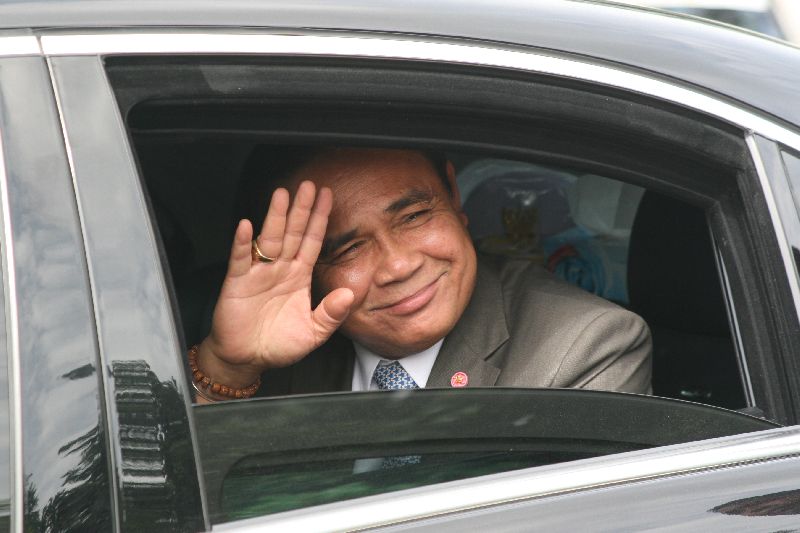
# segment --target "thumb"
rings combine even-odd
[[[354,295],[352,291],[346,288],[339,288],[326,295],[313,312],[313,320],[318,331],[326,340],[336,330],[347,317],[354,299]]]

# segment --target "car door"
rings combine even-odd
[[[144,35],[99,33],[87,37],[48,35],[41,38],[56,92],[73,173],[92,290],[99,354],[104,370],[102,399],[107,408],[111,471],[119,487],[120,528],[134,528],[149,519],[165,526],[203,527],[199,448],[209,453],[226,443],[205,441],[215,428],[206,423],[231,406],[198,407],[195,426],[182,362],[184,342],[177,302],[171,300],[169,249],[161,249],[167,225],[158,221],[158,201],[141,138],[174,153],[172,141],[186,133],[227,146],[237,137],[249,142],[302,137],[306,141],[420,142],[423,137],[444,146],[561,163],[584,164],[697,206],[714,238],[712,248],[730,322],[731,354],[743,400],[737,408],[759,408],[771,419],[795,424],[798,396],[791,352],[795,344],[797,280],[766,171],[759,166],[752,128],[796,146],[797,135],[755,114],[682,87],[643,78],[622,70],[612,72],[588,63],[580,65],[531,52],[527,55],[486,46],[479,51],[504,56],[489,68],[478,66],[447,44],[362,36],[358,47],[345,37],[161,33],[156,45]],[[270,415],[270,400],[257,400],[235,408]],[[190,202],[182,206],[201,219],[206,211]],[[410,512],[393,515],[394,521],[416,516]],[[466,503],[449,497],[449,510]],[[194,150],[183,161],[186,165],[201,154]],[[474,505],[498,503],[491,495]],[[441,68],[431,69],[430,58],[441,60]],[[710,459],[695,468],[717,465]],[[476,101],[485,104],[476,117]]]

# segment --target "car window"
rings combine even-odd
[[[556,433],[531,436],[522,429],[545,426],[531,418],[532,412],[554,412],[520,391],[484,392],[485,398],[455,394],[447,408],[448,397],[414,400],[414,396],[391,401],[404,414],[389,430],[381,427],[381,396],[367,395],[251,400],[236,407],[204,406],[195,413],[203,434],[200,443],[213,522],[224,522],[440,482],[746,431],[745,427],[729,427],[717,434],[678,434],[698,423],[707,429],[720,412],[710,410],[701,416],[656,415],[649,404],[636,420],[671,420],[670,425],[655,424],[676,440],[664,441],[638,423],[627,437],[601,438],[596,418],[576,420],[576,426],[587,430],[586,435],[566,435],[566,417],[580,412],[593,417],[596,410],[561,402]],[[654,336],[653,393],[659,396],[742,410],[747,407],[703,209],[615,179],[541,164],[456,153],[450,159],[459,162],[458,180],[475,247],[485,256],[537,263],[563,280],[636,311],[646,318]],[[234,448],[213,436],[216,429],[253,436]],[[205,299],[203,312],[193,311],[184,303],[183,321],[203,315],[207,331],[214,299]],[[435,429],[432,435],[412,436],[405,427],[409,424]],[[404,435],[401,442],[385,442],[371,432]],[[689,290],[672,295],[663,289],[679,281]],[[183,289],[180,294],[216,293],[216,289]],[[446,412],[447,423],[430,425]],[[219,265],[215,282],[218,287],[224,269]],[[654,442],[636,442],[636,438],[654,437]],[[630,420],[623,415],[608,424]],[[439,406],[429,414],[425,405]],[[696,295],[688,306],[686,294]],[[255,442],[270,441],[266,449]]]
[[[409,146],[428,149],[419,139],[427,139],[453,163],[473,247],[489,262],[519,262],[544,273],[642,316],[653,336],[652,393],[665,399],[645,402],[630,435],[604,439],[591,393],[580,406],[538,409],[530,391],[508,387],[487,393],[491,400],[477,401],[481,390],[439,391],[283,396],[323,391],[294,388],[292,369],[270,373],[290,389],[265,385],[268,394],[280,396],[196,407],[198,435],[213,521],[225,521],[470,476],[747,431],[743,426],[730,426],[713,435],[692,431],[675,416],[647,417],[666,404],[681,411],[686,400],[706,405],[683,420],[751,419],[729,411],[757,407],[745,386],[745,360],[731,325],[739,310],[720,276],[719,259],[732,252],[718,247],[712,234],[728,227],[718,221],[740,216],[742,195],[728,194],[739,178],[732,169],[749,168],[746,147],[739,133],[676,109],[595,88],[563,86],[552,80],[516,88],[524,105],[540,105],[530,121],[513,129],[496,117],[476,118],[474,106],[453,104],[450,92],[408,95],[423,74],[392,67],[375,76],[369,68],[347,64],[329,72],[320,65],[248,59],[109,58],[105,65],[130,136],[159,238],[164,264],[175,290],[178,321],[187,349],[207,336],[238,219],[263,220],[270,172],[278,173],[283,155],[321,146]],[[593,421],[582,435],[526,435],[534,413],[544,413],[560,420],[583,413]],[[643,424],[657,422],[681,440],[648,439]],[[407,400],[398,419],[382,420],[379,405]],[[451,409],[425,415],[423,399],[442,393],[432,405],[453,401]],[[549,107],[530,96],[531,92],[557,103],[572,102],[580,111]],[[470,372],[447,372],[448,386],[464,385]],[[333,94],[326,93],[324,80],[335,73],[341,81]],[[391,97],[380,92],[380,75],[393,80]],[[216,434],[242,436],[241,446],[230,446]],[[493,439],[495,422],[510,432],[502,439]],[[348,90],[376,90],[354,102]],[[389,442],[364,432],[372,428],[391,436]],[[351,390],[349,380],[325,390]],[[448,129],[431,109],[447,115]],[[477,79],[459,85],[473,87],[488,81]],[[444,421],[426,435],[437,416]],[[747,278],[731,266],[728,275]],[[418,425],[410,421],[412,413],[423,417]],[[503,80],[502,91],[519,81]],[[618,423],[632,419],[609,415]]]
[[[655,341],[653,384],[654,394],[741,410],[747,406],[704,210],[640,187],[591,173],[519,161],[483,158],[456,152],[449,157],[460,164],[457,174],[470,233],[481,258],[520,261],[538,266],[569,283],[634,311],[646,319]],[[253,160],[264,161],[263,150],[276,151],[274,146],[237,147],[204,143],[198,146],[181,142],[171,148],[140,146],[140,161],[148,183],[176,290],[185,337],[190,345],[198,342],[209,332],[214,305],[225,273],[231,236],[222,232],[240,218],[261,219],[266,201],[260,203],[255,215],[244,215],[235,189],[249,190],[248,185],[230,186],[238,171],[242,182],[247,182]],[[200,179],[202,190],[191,202],[185,202],[189,181],[196,187]],[[686,289],[676,293],[668,288],[679,284]],[[202,214],[214,209],[217,218]]]

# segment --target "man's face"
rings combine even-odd
[[[346,287],[352,289],[355,297],[349,316],[340,329],[348,337],[382,356],[398,358],[424,350],[449,333],[459,319],[471,297],[476,275],[476,255],[466,228],[466,218],[461,212],[452,170],[448,171],[454,193],[449,193],[430,161],[418,152],[394,150],[354,150],[341,150],[318,158],[299,170],[295,178],[313,180],[319,187],[328,186],[333,190],[333,209],[329,220],[324,247],[314,271],[314,292],[317,299],[335,288]]]

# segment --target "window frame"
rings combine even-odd
[[[777,232],[778,242],[775,246],[774,229],[764,226],[764,221],[759,212],[768,212],[775,221],[771,190],[767,187],[762,195],[752,181],[756,173],[754,163],[738,176],[739,186],[747,189],[748,193],[727,199],[726,205],[710,200],[704,195],[688,195],[709,209],[711,226],[717,242],[728,243],[738,241],[736,249],[745,250],[750,246],[759,250],[758,254],[733,253],[729,247],[720,251],[719,256],[725,261],[728,284],[730,288],[731,317],[735,320],[740,357],[751,381],[758,381],[755,390],[771,390],[771,394],[759,394],[758,398],[750,398],[751,402],[763,407],[770,417],[783,421],[795,420],[796,400],[789,398],[773,399],[785,388],[771,386],[776,380],[786,382],[784,362],[773,363],[773,354],[786,353],[786,349],[776,338],[789,338],[773,332],[766,335],[760,333],[758,324],[771,323],[771,314],[764,306],[759,317],[739,323],[733,302],[741,301],[740,308],[753,309],[751,302],[757,302],[762,294],[774,292],[758,288],[752,288],[742,281],[741,270],[760,271],[774,270],[781,260],[773,251],[777,248],[785,260],[785,245]],[[535,73],[554,72],[597,83],[596,78],[601,78],[602,83],[640,92],[650,90],[650,94],[662,99],[687,98],[679,103],[688,107],[702,107],[702,113],[709,114],[714,110],[727,113],[720,122],[733,123],[738,127],[758,126],[774,135],[795,138],[793,133],[757,115],[697,92],[605,66],[589,65],[600,70],[592,70],[586,75],[569,65],[566,72],[557,67],[564,61],[531,53],[533,57],[544,62]],[[287,54],[287,47],[294,43],[298,45],[297,58],[322,53],[324,41],[331,38],[333,44],[343,40],[347,41],[343,54],[352,53],[352,38],[342,39],[333,37],[301,36],[252,35],[231,37],[231,42],[225,42],[223,34],[210,34],[217,38],[215,42],[198,45],[195,34],[173,35],[160,35],[161,45],[168,44],[167,49],[185,54],[188,46],[199,46],[193,55],[205,52],[215,46],[221,47],[216,53],[223,55],[244,51],[253,54],[259,51],[271,56],[269,46],[284,38],[292,42],[279,44],[280,55]],[[154,52],[153,46],[143,46],[139,41],[142,35],[123,35],[109,43],[102,41],[102,36],[90,36],[71,45],[71,37],[53,37],[53,41],[42,40],[45,50],[51,49],[55,53],[69,53],[86,52],[88,44],[94,43],[101,52],[111,50],[108,56],[140,54],[144,51]],[[379,51],[368,55],[380,57],[388,52],[382,51],[388,42],[394,46],[408,41],[377,39]],[[449,43],[421,43],[435,47],[444,46],[447,61],[458,62],[446,54],[454,53]],[[500,50],[481,48],[483,60]],[[748,216],[745,220],[740,220],[731,215],[744,209]],[[794,295],[795,280],[783,277],[788,280],[789,290]],[[513,59],[521,62],[519,50],[511,52]],[[755,235],[749,242],[742,242],[742,235]],[[330,55],[330,46],[324,46],[325,54]],[[418,43],[412,43],[418,47],[410,49],[419,53]],[[677,187],[675,192],[689,194]],[[749,391],[753,388],[748,384],[745,389]],[[334,49],[332,55],[337,56],[338,51]],[[783,308],[787,302],[782,302],[779,308]],[[755,198],[747,197],[751,192]],[[258,48],[266,45],[266,50]]]
[[[102,456],[106,441],[98,430],[102,423],[102,410],[97,394],[100,384],[87,271],[69,165],[47,66],[34,37],[18,36],[0,38],[0,126],[4,163],[0,187],[3,237],[2,253],[5,315],[11,395],[12,453],[11,530],[38,526],[51,502],[73,498],[77,511],[90,507],[100,510],[111,499]],[[78,471],[83,459],[97,459],[95,477],[85,486],[93,498],[81,498],[64,479]],[[97,438],[91,450],[75,445],[92,432]],[[50,250],[47,262],[31,250]],[[109,513],[99,513],[89,518],[107,522]],[[52,432],[46,442],[41,437],[47,430]]]
[[[46,58],[66,143],[88,267],[86,278],[91,287],[98,365],[102,388],[97,392],[103,407],[102,432],[108,436],[106,457],[112,502],[111,517],[113,529],[135,531],[161,523],[165,528],[208,529],[202,481],[199,477],[189,389],[183,351],[173,319],[169,290],[165,281],[145,194],[141,187],[122,120],[107,81],[99,56],[75,56]],[[117,238],[124,231],[124,242]]]

